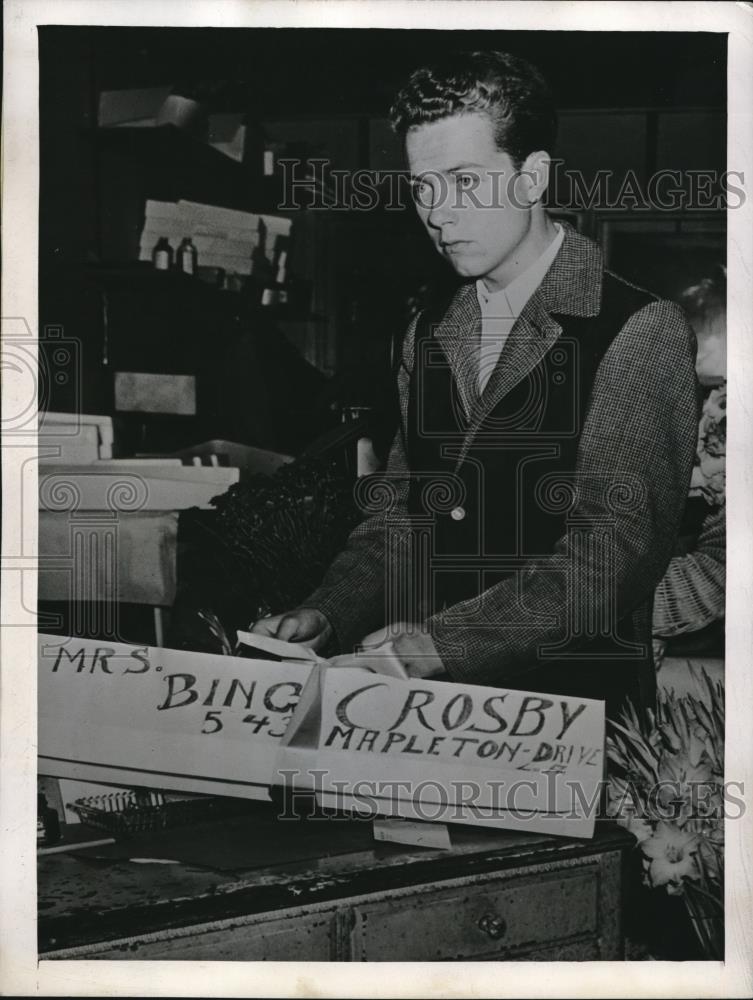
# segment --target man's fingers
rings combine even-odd
[[[302,609],[297,611],[277,615],[262,619],[255,623],[251,631],[273,637],[285,642],[297,642],[305,645],[315,650],[326,644],[330,630],[326,618],[314,609]]]
[[[299,618],[294,615],[283,616],[276,633],[276,637],[281,640],[291,642],[295,640],[299,633],[301,624]]]
[[[276,638],[278,634],[278,628],[283,616],[279,615],[263,618],[256,621],[250,629],[250,632]]]
[[[381,646],[391,638],[393,634],[389,626],[385,626],[369,634],[362,639],[360,645],[364,649],[369,649]]]
[[[405,633],[414,634],[420,627],[415,624],[401,621],[393,622],[374,631],[365,636],[361,641],[359,645],[364,649],[372,649],[375,647],[379,647],[392,640],[398,635]]]

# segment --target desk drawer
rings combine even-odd
[[[334,917],[333,910],[317,914],[293,915],[280,919],[231,920],[150,934],[45,954],[42,958],[89,959],[196,960],[251,961],[328,961],[331,950],[330,938]]]
[[[358,961],[427,961],[463,959],[520,951],[597,933],[599,876],[597,865],[508,880],[493,880],[446,890],[419,892],[413,897],[355,906],[351,940],[353,958]]]

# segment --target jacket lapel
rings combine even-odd
[[[453,346],[456,355],[448,355],[456,373],[464,366],[463,375],[455,374],[464,407],[468,401],[469,428],[457,458],[457,468],[464,460],[482,423],[503,398],[532,371],[561,336],[562,328],[552,315],[594,316],[599,313],[603,270],[601,252],[597,244],[579,234],[565,222],[565,238],[561,248],[540,286],[531,297],[513,326],[484,392],[480,398],[476,393],[477,377],[476,350],[468,350],[468,338],[472,336],[474,345],[478,344],[481,319],[474,283],[460,290],[470,289],[460,315],[467,322],[471,309],[470,298],[475,305],[475,323],[463,328],[455,317],[456,328]],[[468,363],[469,355],[474,360],[472,365]]]
[[[562,329],[547,313],[535,292],[513,327],[505,343],[496,366],[481,397],[474,392],[468,430],[457,458],[457,466],[463,461],[477,433],[484,421],[502,399],[533,370],[560,336]]]
[[[561,328],[547,313],[537,293],[533,294],[513,326],[483,394],[477,401],[473,415],[474,423],[482,421],[505,395],[529,374],[549,350],[561,333]]]
[[[462,285],[454,297],[448,310],[436,330],[434,336],[441,346],[448,360],[465,414],[470,420],[478,399],[476,390],[478,369],[476,351],[471,345],[479,344],[481,325],[481,315],[474,283]]]

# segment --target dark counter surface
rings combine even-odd
[[[266,912],[406,886],[504,870],[531,863],[544,864],[623,848],[633,839],[609,821],[599,821],[593,841],[452,826],[450,851],[374,841],[371,820],[316,817],[284,819],[273,804],[252,804],[242,816],[171,829],[102,846],[38,857],[39,952],[44,952],[250,914]],[[93,838],[105,835],[93,830]]]

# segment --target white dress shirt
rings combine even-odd
[[[476,291],[481,313],[481,338],[479,350],[478,381],[478,394],[482,394],[497,363],[505,343],[515,322],[528,301],[540,284],[564,241],[564,228],[555,222],[557,233],[552,242],[538,259],[503,289],[493,293],[489,293],[481,278],[476,283]]]

